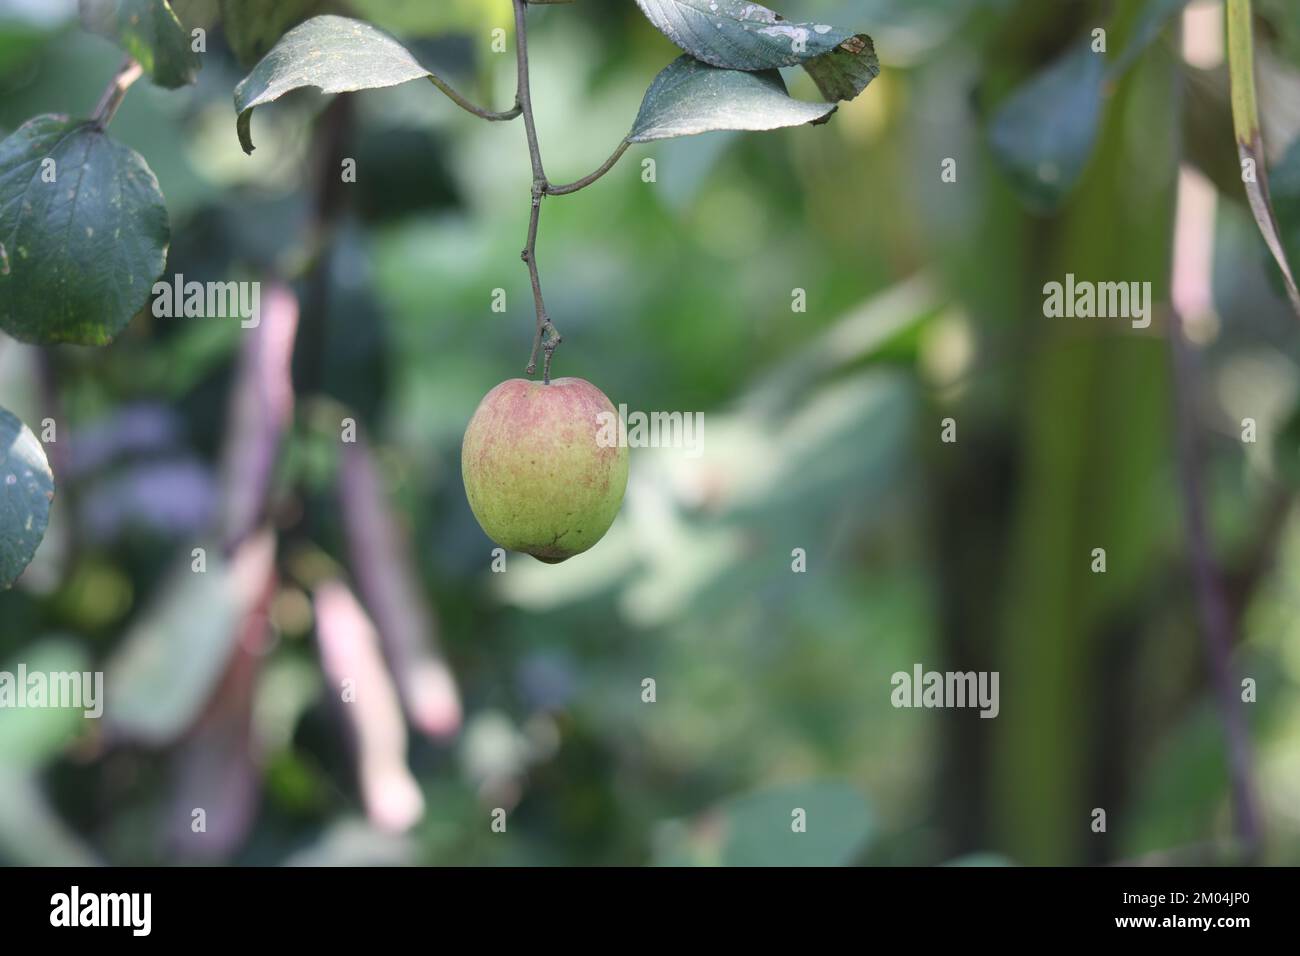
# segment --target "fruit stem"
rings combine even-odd
[[[518,91],[517,100],[523,115],[533,175],[531,209],[527,241],[521,257],[529,269],[536,311],[536,326],[531,356],[525,373],[530,376],[535,375],[538,349],[542,349],[545,355],[543,377],[544,384],[549,384],[551,359],[555,349],[563,340],[549,318],[545,305],[536,258],[536,246],[542,201],[549,186],[542,160],[531,99],[526,18],[527,0],[513,0],[517,42]]]
[[[631,145],[625,139],[602,166],[592,173],[570,184],[554,185],[547,179],[541,154],[531,96],[526,16],[528,0],[513,0],[513,4],[517,41],[517,110],[523,116],[532,170],[531,208],[527,240],[520,257],[528,265],[535,306],[536,323],[531,354],[525,373],[530,376],[536,373],[539,349],[543,354],[543,383],[549,384],[553,354],[563,339],[547,312],[541,286],[536,250],[542,202],[545,197],[572,194],[592,184],[611,170]]]

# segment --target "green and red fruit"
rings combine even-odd
[[[486,394],[467,427],[462,448],[462,473],[470,506],[483,531],[502,548],[530,554],[546,563],[558,563],[590,549],[605,535],[621,507],[629,474],[628,449],[616,440],[618,413],[604,393],[586,380],[565,377],[547,383],[511,378]]]

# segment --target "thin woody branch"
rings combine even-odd
[[[517,68],[518,80],[515,115],[523,115],[532,171],[531,208],[527,239],[520,258],[528,265],[535,306],[536,323],[532,349],[525,373],[532,377],[536,372],[539,351],[543,353],[543,382],[549,385],[552,356],[563,339],[548,315],[541,286],[536,249],[542,202],[545,197],[572,194],[596,182],[613,168],[631,144],[624,139],[602,166],[592,173],[572,183],[555,186],[548,181],[541,154],[531,96],[526,16],[528,0],[513,0],[517,45]],[[500,118],[514,118],[501,113]]]
[[[536,246],[542,201],[548,190],[548,184],[540,151],[531,99],[526,20],[527,0],[513,0],[517,41],[518,89],[517,98],[524,120],[532,170],[532,201],[527,241],[521,257],[529,269],[535,304],[536,324],[533,346],[526,374],[535,375],[538,350],[544,351],[543,382],[549,384],[552,355],[563,339],[547,315],[536,257]]]
[[[1213,557],[1205,505],[1195,406],[1196,367],[1184,334],[1181,317],[1174,310],[1168,335],[1172,353],[1177,449],[1184,518],[1202,634],[1209,670],[1225,732],[1235,831],[1249,859],[1260,849],[1261,837],[1258,796],[1254,784],[1253,759],[1249,734],[1232,662],[1236,625],[1231,613],[1220,568]]]

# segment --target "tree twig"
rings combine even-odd
[[[109,125],[130,87],[142,74],[142,66],[131,57],[127,57],[114,75],[104,92],[91,117],[92,122],[101,130]]]
[[[1225,734],[1236,832],[1249,858],[1255,854],[1260,846],[1260,822],[1253,775],[1253,757],[1238,684],[1231,660],[1235,627],[1221,574],[1210,550],[1196,425],[1194,360],[1183,333],[1181,316],[1171,308],[1169,336],[1172,352],[1179,477],[1182,490],[1184,517],[1204,644]]]
[[[564,340],[547,313],[541,286],[536,249],[542,202],[545,197],[572,194],[594,183],[611,170],[631,145],[627,140],[622,141],[606,162],[594,172],[572,183],[561,185],[552,185],[546,176],[538,138],[531,95],[526,16],[528,0],[513,0],[516,33],[518,82],[516,108],[523,116],[532,171],[531,208],[527,239],[520,258],[528,265],[536,313],[536,325],[530,359],[525,371],[528,376],[535,375],[539,349],[544,355],[543,382],[549,384],[553,353]]]
[[[563,339],[547,315],[536,258],[536,245],[542,201],[549,187],[541,156],[531,98],[527,41],[526,12],[527,0],[513,0],[517,42],[518,86],[517,98],[524,120],[533,175],[530,219],[527,241],[521,257],[529,269],[536,311],[536,327],[531,355],[525,374],[535,375],[538,349],[544,352],[543,383],[549,384],[552,355]]]

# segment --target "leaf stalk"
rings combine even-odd
[[[98,129],[103,130],[110,124],[131,85],[142,75],[142,66],[131,57],[127,57],[111,79],[93,113],[90,119]]]

